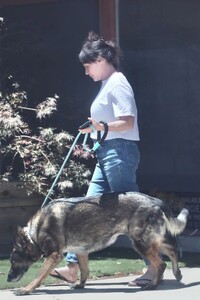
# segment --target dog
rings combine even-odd
[[[182,278],[181,272],[178,266],[178,260],[176,236],[183,232],[187,222],[188,210],[183,208],[177,218],[173,217],[169,207],[162,200],[137,192],[129,192],[125,193],[107,193],[95,196],[54,200],[39,210],[29,221],[26,227],[18,227],[14,237],[14,247],[10,256],[11,267],[8,276],[7,281],[14,282],[19,281],[32,264],[42,257],[46,257],[37,277],[28,285],[15,291],[15,295],[22,295],[29,294],[35,290],[47,277],[50,273],[63,258],[63,253],[70,252],[76,253],[78,258],[80,270],[80,283],[74,284],[72,288],[84,288],[89,273],[88,264],[88,257],[89,253],[97,251],[107,247],[114,243],[119,235],[127,235],[132,242],[134,249],[140,254],[148,259],[154,269],[154,278],[143,288],[148,289],[154,289],[165,271],[166,264],[160,258],[160,252],[168,256],[172,263],[173,274],[179,282]]]

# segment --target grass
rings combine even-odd
[[[144,263],[136,253],[129,249],[108,248],[108,249],[90,255],[89,267],[90,269],[90,278],[95,279],[112,276],[123,276],[131,274],[140,274],[144,266]],[[2,273],[0,276],[0,290],[7,289],[11,289],[19,287],[24,286],[31,282],[36,275],[44,260],[39,261],[32,266],[20,281],[15,283],[7,282],[7,275],[10,267],[10,263],[8,259],[3,259],[5,260],[0,260],[0,272]],[[199,253],[183,253],[183,257],[180,258],[179,265],[181,267],[200,267],[200,257]],[[53,284],[59,282],[50,276],[46,279],[45,284]],[[171,268],[171,263],[165,259],[168,268]],[[66,265],[64,259],[59,266],[63,266]]]

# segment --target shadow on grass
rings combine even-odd
[[[113,258],[117,258],[132,259],[136,260],[137,259],[141,259],[140,255],[138,253],[131,249],[114,247],[110,247],[101,251],[90,254],[90,260],[96,260],[106,258],[104,259]],[[179,255],[179,262],[184,264],[185,267],[199,267],[200,265],[200,257],[199,253],[189,253],[183,252],[182,256]],[[169,261],[170,261],[168,257],[164,256],[162,260]]]

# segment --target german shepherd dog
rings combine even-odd
[[[46,257],[37,277],[28,285],[15,291],[15,295],[24,295],[33,292],[46,278],[50,273],[63,258],[63,253],[70,252],[76,253],[79,261],[80,273],[80,283],[72,285],[75,288],[84,288],[89,273],[88,264],[88,254],[95,251],[100,250],[113,244],[119,235],[124,234],[128,236],[132,242],[134,249],[140,254],[144,256],[150,261],[155,273],[153,280],[146,285],[145,289],[154,289],[163,274],[166,266],[160,257],[160,252],[168,256],[172,262],[173,274],[179,282],[182,278],[181,272],[178,266],[176,235],[182,233],[186,225],[188,213],[187,209],[182,209],[177,218],[173,217],[167,205],[159,199],[151,197],[147,195],[136,192],[128,192],[126,193],[108,193],[95,196],[64,199],[60,199],[52,201],[46,206],[42,208],[31,218],[26,227],[22,228],[19,227],[14,238],[14,247],[10,257],[11,266],[7,280],[12,282],[19,281],[32,264],[37,261],[42,257]]]

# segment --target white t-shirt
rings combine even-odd
[[[114,72],[106,81],[102,81],[102,85],[100,90],[93,102],[91,106],[91,117],[98,121],[104,121],[108,123],[116,120],[120,117],[125,116],[134,116],[134,127],[128,130],[124,131],[109,131],[106,140],[118,138],[121,138],[129,140],[139,141],[139,135],[137,115],[137,109],[136,105],[133,91],[129,83],[124,75],[120,72]],[[91,138],[96,139],[98,134],[95,132],[91,134]]]

